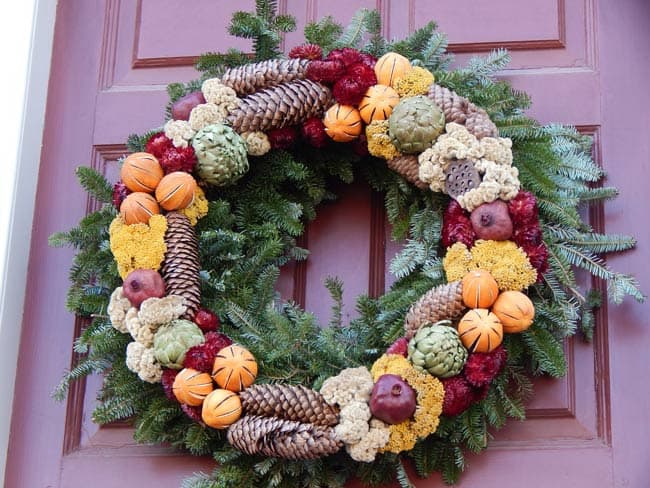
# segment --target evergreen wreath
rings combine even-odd
[[[397,479],[403,487],[412,486],[403,463],[410,459],[421,478],[439,470],[447,483],[455,483],[465,466],[464,451],[478,452],[487,447],[489,428],[501,428],[509,417],[523,420],[533,375],[564,376],[567,367],[562,342],[575,334],[592,339],[595,310],[602,300],[597,288],[584,293],[575,282],[574,268],[581,268],[607,283],[607,298],[619,304],[627,294],[642,302],[635,278],[610,270],[601,255],[633,248],[633,237],[596,233],[581,217],[578,209],[616,196],[617,189],[596,185],[605,176],[590,156],[591,140],[571,127],[539,124],[524,115],[529,97],[493,77],[510,62],[508,52],[500,50],[451,70],[446,38],[432,21],[401,41],[384,40],[377,11],[360,10],[345,29],[328,17],[305,28],[306,43],[282,57],[279,47],[282,33],[296,29],[293,17],[278,14],[275,0],[257,0],[255,13],[236,12],[229,33],[253,40],[254,59],[237,50],[203,55],[197,63],[200,80],[170,85],[165,128],[130,137],[119,181],[113,186],[90,167],[76,170],[81,184],[101,206],[72,230],[51,236],[51,245],[76,247],[67,308],[90,320],[73,347],[82,357],[54,393],[63,399],[70,382],[97,372],[105,377],[93,418],[99,425],[131,418],[137,442],[168,444],[196,455],[212,455],[219,466],[212,475],[199,474],[185,481],[183,487],[342,486],[353,476],[373,486]],[[325,284],[333,299],[330,326],[321,328],[312,314],[279,299],[274,287],[282,265],[309,257],[297,240],[322,203],[335,199],[334,184],[360,178],[383,195],[394,238],[406,242],[389,267],[398,280],[381,298],[358,297],[358,319],[342,324],[342,282],[332,277]]]

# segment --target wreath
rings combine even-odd
[[[237,50],[203,55],[197,63],[200,80],[169,85],[170,102],[164,126],[143,135],[131,135],[115,186],[89,167],[76,170],[81,183],[101,206],[72,230],[51,236],[51,244],[76,246],[67,307],[90,321],[74,345],[82,359],[65,376],[55,395],[62,399],[70,382],[96,372],[104,378],[93,420],[101,424],[131,418],[138,442],[168,444],[196,455],[212,455],[220,467],[211,475],[197,474],[183,486],[342,486],[352,476],[374,486],[397,478],[402,486],[412,486],[404,464],[410,459],[421,478],[439,470],[447,483],[455,482],[464,468],[464,451],[478,452],[487,447],[490,428],[500,428],[509,417],[523,419],[533,375],[564,376],[566,369],[563,340],[578,333],[590,340],[602,286],[584,293],[575,283],[574,267],[582,268],[607,284],[607,297],[617,304],[627,295],[644,300],[634,278],[608,269],[600,254],[633,248],[633,237],[598,233],[580,217],[579,208],[616,196],[616,189],[596,185],[604,173],[590,158],[591,140],[571,127],[539,124],[524,115],[530,99],[493,76],[510,61],[503,49],[451,70],[446,38],[431,21],[404,40],[383,40],[378,12],[361,9],[345,30],[329,17],[305,27],[305,43],[280,56],[281,33],[295,29],[295,19],[277,14],[276,1],[259,0],[255,12],[235,12],[229,33],[253,40],[255,59]],[[383,196],[394,239],[405,241],[389,268],[397,280],[382,297],[358,297],[358,318],[342,324],[342,284],[336,277],[325,280],[333,301],[332,320],[324,329],[298,304],[280,300],[275,288],[281,265],[309,258],[298,240],[322,203],[335,199],[336,185],[362,179]]]

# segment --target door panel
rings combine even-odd
[[[7,487],[156,486],[173,488],[192,471],[213,469],[210,459],[179,455],[161,447],[135,445],[127,424],[99,428],[89,419],[101,378],[75,384],[65,404],[54,403],[48,396],[71,361],[71,343],[83,324],[63,310],[71,251],[47,248],[47,235],[74,225],[93,205],[75,182],[73,168],[88,163],[114,180],[117,176],[117,159],[126,152],[126,136],[164,124],[165,84],[195,78],[192,64],[200,53],[236,47],[249,52],[250,43],[224,35],[233,9],[253,10],[253,0],[233,2],[161,0],[60,0],[30,263],[6,482]],[[286,36],[285,51],[301,42],[303,25],[330,13],[346,24],[358,7],[378,8],[384,20],[384,33],[387,38],[401,37],[433,18],[448,35],[459,64],[473,55],[504,45],[511,50],[513,62],[501,75],[533,97],[532,117],[575,125],[595,138],[594,158],[610,173],[608,183],[622,188],[619,200],[591,210],[589,217],[598,230],[637,233],[639,249],[611,260],[623,272],[641,271],[648,244],[648,230],[637,225],[650,202],[643,182],[650,181],[647,166],[637,164],[650,157],[647,139],[637,135],[649,133],[650,98],[642,83],[650,77],[650,62],[631,72],[620,55],[629,46],[650,46],[647,24],[650,9],[643,0],[616,2],[589,0],[503,0],[499,2],[484,0],[280,0],[280,9],[296,16],[299,30]],[[634,372],[645,370],[644,346],[650,345],[650,337],[639,306],[627,302],[623,308],[601,308],[593,345],[574,340],[565,343],[570,370],[563,380],[539,379],[526,422],[512,422],[495,434],[489,450],[479,456],[468,456],[469,467],[458,486],[512,487],[519,486],[645,486],[642,447],[650,432],[638,405],[649,405],[650,394]],[[322,281],[328,276],[338,276],[345,284],[344,320],[354,317],[354,297],[363,292],[376,296],[392,283],[387,264],[401,245],[391,241],[380,198],[361,184],[342,189],[340,200],[324,205],[302,241],[313,253],[306,262],[284,268],[278,290],[327,322],[332,303]],[[443,486],[436,477],[417,486]],[[641,286],[648,290],[648,280],[642,277]],[[621,101],[618,93],[631,94]]]

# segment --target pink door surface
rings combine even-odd
[[[126,136],[163,124],[167,82],[194,79],[193,61],[200,52],[251,47],[224,34],[233,9],[253,10],[254,1],[174,0],[59,0],[51,78],[17,378],[6,479],[7,488],[82,487],[174,487],[195,470],[211,471],[213,462],[161,448],[134,444],[129,426],[97,427],[89,420],[100,378],[76,384],[66,403],[55,403],[49,395],[70,363],[73,338],[81,325],[64,307],[71,251],[47,248],[47,235],[73,226],[89,209],[89,202],[75,181],[74,167],[88,164],[114,178],[117,158],[126,152]],[[650,3],[645,0],[328,0],[280,0],[280,9],[298,17],[299,31],[286,36],[285,49],[300,43],[303,24],[329,14],[347,24],[354,10],[363,7],[380,9],[386,38],[400,37],[433,18],[448,35],[459,64],[471,56],[503,45],[512,51],[513,64],[501,75],[533,97],[531,115],[542,121],[572,124],[595,138],[595,157],[608,173],[607,183],[622,190],[619,199],[591,211],[593,226],[611,233],[635,233],[640,243],[635,251],[610,259],[620,272],[636,272],[646,293],[650,288],[646,271],[650,237],[647,222],[650,145],[650,98],[647,82],[650,77]],[[526,422],[513,422],[496,434],[487,452],[468,459],[468,468],[458,487],[647,487],[650,389],[646,376],[650,329],[642,307],[627,301],[620,307],[602,307],[593,345],[570,340],[566,347],[571,369],[563,381],[539,380]],[[284,275],[282,292],[301,301],[310,310],[325,317],[329,309],[322,284],[324,276],[337,275],[345,281],[345,314],[352,314],[355,296],[366,291],[378,295],[391,280],[386,265],[398,246],[390,242],[380,201],[366,187],[348,188],[339,202],[322,209],[317,221],[308,228],[308,246],[313,253],[307,264]],[[435,477],[416,486],[443,486]]]

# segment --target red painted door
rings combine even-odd
[[[176,487],[191,471],[212,469],[211,460],[180,455],[163,448],[136,445],[127,426],[96,427],[89,419],[99,378],[75,385],[67,403],[57,404],[48,397],[69,362],[77,322],[63,310],[71,252],[47,248],[47,235],[73,226],[88,209],[88,201],[75,182],[73,167],[89,164],[111,177],[128,135],[162,124],[167,82],[193,79],[192,59],[201,52],[251,47],[224,35],[232,9],[253,9],[254,1],[222,2],[207,0],[59,0],[51,80],[31,254],[6,482],[7,487],[84,487],[147,486]],[[434,18],[448,34],[460,64],[470,55],[503,45],[512,50],[513,63],[502,75],[533,96],[532,115],[544,122],[555,121],[572,124],[595,137],[595,156],[609,174],[607,183],[621,188],[621,198],[590,213],[594,225],[609,232],[634,232],[640,241],[636,251],[611,259],[619,271],[639,273],[643,290],[650,287],[645,271],[650,237],[644,213],[650,205],[649,170],[650,97],[647,90],[650,5],[644,0],[500,0],[321,0],[280,0],[281,9],[298,17],[300,33],[304,23],[331,13],[345,24],[358,7],[378,8],[384,20],[386,37],[399,37]],[[645,415],[650,405],[646,353],[650,340],[650,330],[641,306],[626,302],[622,307],[603,307],[593,346],[574,341],[565,344],[571,369],[563,381],[540,380],[525,423],[512,423],[496,434],[487,452],[468,459],[468,468],[459,486],[510,487],[647,487],[647,444],[650,428]],[[380,206],[367,187],[348,189],[339,202],[324,209],[308,232],[308,245],[313,254],[303,271],[284,275],[283,292],[301,299],[308,309],[325,316],[330,305],[323,301],[323,277],[336,274],[345,281],[346,315],[352,313],[355,296],[363,292],[380,293],[390,280],[385,265],[398,246],[388,241]],[[299,33],[286,36],[286,49],[300,42]],[[440,480],[418,481],[417,486],[441,486]]]

